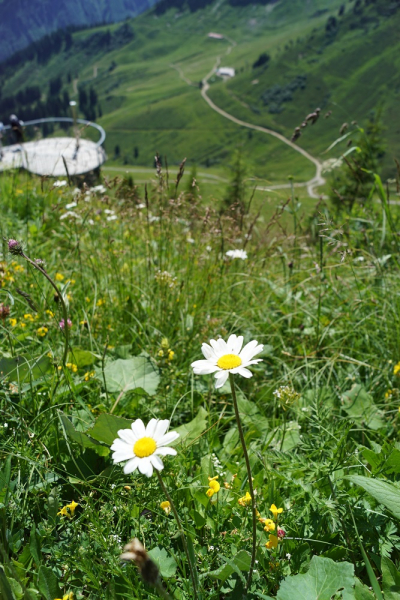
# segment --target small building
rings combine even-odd
[[[222,77],[227,78],[231,78],[235,76],[235,70],[234,68],[226,67],[221,67],[217,69],[216,74]]]
[[[209,32],[211,33],[208,33],[208,38],[217,39],[222,40],[220,39],[224,39],[224,36],[221,34],[213,32]]]

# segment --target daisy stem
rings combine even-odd
[[[174,503],[171,496],[168,491],[166,487],[159,471],[155,469],[160,485],[171,506],[171,508],[178,526],[187,560],[190,572],[191,580],[192,578],[193,591],[195,600],[198,598],[196,580],[191,559],[190,556],[186,539],[181,520],[180,519]]]
[[[237,425],[240,439],[244,455],[247,470],[250,493],[252,500],[252,551],[250,567],[246,587],[247,591],[250,587],[256,558],[257,536],[257,517],[256,513],[257,511],[252,479],[250,463],[245,440],[241,423],[234,384],[234,377],[230,372],[229,377]]]

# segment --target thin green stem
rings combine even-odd
[[[177,511],[174,503],[166,487],[159,471],[155,469],[160,485],[171,506],[171,508],[178,526],[179,531],[181,536],[182,542],[188,563],[190,574],[192,580],[193,590],[195,600],[197,600],[198,597],[196,581],[192,563],[189,552],[185,535],[180,518]]]
[[[234,377],[230,372],[229,376],[237,425],[240,439],[246,464],[250,493],[252,500],[252,549],[251,562],[246,587],[247,591],[250,587],[256,558],[257,538],[257,511],[252,479],[250,463],[241,423],[235,390],[234,383]]]
[[[48,280],[51,285],[55,290],[62,306],[64,323],[64,332],[65,338],[64,351],[62,360],[62,364],[64,368],[67,360],[69,345],[69,336],[68,313],[67,308],[63,297],[58,287],[55,283],[46,272],[45,270],[41,268],[38,264],[29,258],[26,254],[22,252],[22,255],[29,264],[40,272]]]

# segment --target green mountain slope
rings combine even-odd
[[[298,141],[299,145],[321,160],[327,158],[322,153],[337,136],[343,122],[362,121],[381,102],[387,143],[386,168],[390,173],[393,156],[400,153],[396,107],[400,86],[397,67],[399,44],[396,34],[400,23],[399,1],[389,5],[384,0],[346,3],[344,14],[338,17],[342,0],[285,0],[265,5],[232,6],[220,0],[194,13],[172,9],[161,15],[146,13],[128,24],[103,27],[73,33],[71,47],[63,46],[44,62],[35,57],[0,67],[2,94],[0,98],[0,119],[10,114],[1,107],[29,85],[39,86],[41,100],[17,105],[21,118],[68,110],[66,99],[79,99],[81,115],[96,119],[107,131],[106,149],[111,164],[152,167],[155,152],[167,157],[169,164],[177,164],[186,156],[191,164],[212,167],[217,174],[231,164],[236,148],[241,151],[249,176],[282,184],[291,173],[299,181],[306,181],[315,175],[314,165],[299,153],[271,136],[239,126],[213,111],[201,96],[200,83],[221,57],[221,65],[235,68],[236,76],[227,82],[213,75],[209,94],[216,104],[243,121],[264,126],[284,134],[288,138],[308,113],[320,107],[323,113],[332,111],[331,117],[308,127]],[[57,78],[61,80],[56,93],[59,105],[50,94],[49,81]],[[271,59],[259,68],[252,65],[266,52]],[[208,38],[210,31],[224,34],[221,40]]]
[[[0,60],[3,60],[12,54],[45,35],[57,30],[71,25],[78,26],[88,26],[96,24],[120,21],[126,18],[135,16],[146,10],[154,4],[153,0],[97,0],[0,0]]]

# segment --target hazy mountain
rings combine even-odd
[[[138,15],[153,5],[157,0],[0,0],[0,61],[42,37],[58,29],[72,25],[83,26],[120,21],[126,18]]]

